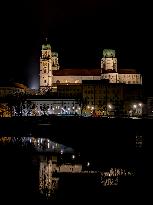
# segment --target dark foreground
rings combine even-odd
[[[80,204],[84,203],[86,204],[91,202],[95,204],[112,203],[114,204],[130,202],[136,200],[138,204],[144,197],[144,195],[146,188],[145,183],[144,162],[142,156],[138,159],[137,163],[133,165],[137,171],[136,176],[131,178],[130,177],[122,178],[120,180],[120,185],[117,187],[111,187],[105,188],[101,186],[95,176],[66,175],[68,174],[62,176],[59,183],[59,186],[54,199],[48,199],[44,196],[40,196],[38,189],[38,173],[39,165],[36,160],[33,160],[34,152],[33,148],[30,146],[25,148],[13,145],[0,145],[0,160],[1,164],[0,175],[0,190],[1,188],[0,197],[0,204],[6,204],[10,203],[21,204],[34,203],[43,204],[57,204],[62,203],[71,204],[75,203]]]

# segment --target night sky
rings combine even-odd
[[[148,82],[151,77],[147,73],[151,71],[152,66],[150,60],[152,57],[150,52],[150,58],[148,55],[151,44],[151,34],[148,28],[149,28],[149,5],[131,0],[74,0],[23,0],[19,2],[15,1],[7,2],[0,7],[2,11],[0,20],[1,26],[1,75],[0,79],[7,79],[16,81],[31,85],[32,81],[38,82],[40,47],[46,36],[47,36],[53,50],[59,52],[59,58],[60,66],[64,68],[83,67],[89,68],[94,67],[100,67],[100,59],[102,56],[102,50],[105,48],[111,48],[116,50],[119,68],[134,68],[141,72],[145,75],[145,82]]]

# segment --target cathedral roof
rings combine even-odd
[[[138,72],[134,69],[118,69],[118,73],[121,74],[138,74]]]
[[[53,75],[56,76],[100,76],[101,74],[101,69],[96,69],[98,68],[94,69],[90,69],[92,68],[88,69],[74,68],[70,69],[65,69],[57,70],[53,70]]]
[[[79,68],[69,68],[69,69],[53,70],[53,76],[100,76],[101,74],[101,69],[97,68],[94,69],[94,68],[87,69],[86,67],[86,69],[82,68],[83,69]],[[118,69],[118,73],[121,74],[137,74],[140,72],[138,72],[134,69]],[[111,72],[115,73],[115,70],[110,70],[108,71],[108,70],[102,73],[108,72],[111,73]]]

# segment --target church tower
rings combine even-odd
[[[109,49],[104,49],[103,52],[103,58],[101,60],[101,70],[102,74],[103,72],[112,71],[117,72],[117,58],[115,56],[115,50]]]
[[[40,90],[45,90],[47,88],[51,88],[52,84],[52,73],[51,56],[51,48],[50,44],[43,44],[42,47],[40,61]]]
[[[117,67],[117,58],[115,56],[115,50],[109,49],[104,49],[103,52],[103,58],[101,60],[101,79],[109,79],[109,82],[112,83],[117,83],[119,82],[118,78]]]
[[[40,89],[41,91],[46,90],[47,92],[47,90],[52,88],[53,80],[53,75],[52,71],[54,70],[58,70],[59,69],[58,58],[58,53],[54,52],[51,51],[51,45],[47,43],[45,44],[43,44],[42,47],[40,61]]]

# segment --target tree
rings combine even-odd
[[[41,110],[42,110],[44,115],[49,114],[47,113],[48,111],[48,106],[46,104],[43,104],[42,108],[41,106]]]
[[[87,104],[87,98],[83,98],[81,104],[81,116],[83,114],[83,110],[86,108]]]
[[[26,94],[22,93],[16,93],[13,95],[8,96],[8,106],[12,117],[14,115],[18,116],[22,116],[23,114],[23,109],[25,109],[25,102],[27,97]]]

